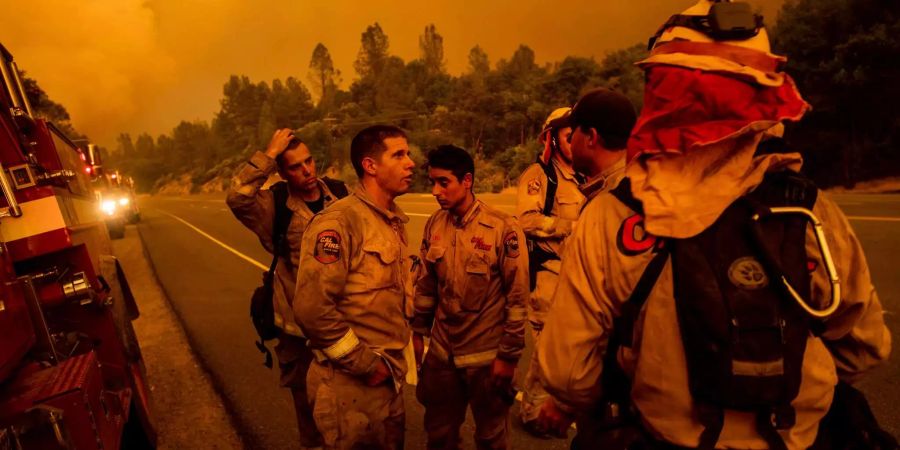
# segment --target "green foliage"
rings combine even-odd
[[[318,108],[321,110],[328,110],[334,103],[337,90],[337,86],[340,82],[340,71],[335,68],[329,51],[322,43],[318,43],[313,52],[309,66],[308,78],[315,88],[319,96],[319,101]]]
[[[805,170],[824,185],[839,183],[848,186],[866,179],[895,174],[900,166],[900,120],[900,86],[896,82],[900,77],[900,3],[893,1],[871,0],[791,0],[783,6],[772,38],[776,51],[789,56],[786,71],[794,77],[801,92],[813,108],[800,124],[790,128],[787,137],[789,148],[804,152]]]
[[[27,76],[24,71],[19,71],[19,75],[22,82],[25,93],[34,113],[38,116],[53,123],[71,139],[77,140],[86,138],[85,136],[77,132],[70,122],[70,115],[64,106],[50,99],[47,93],[38,85],[37,81]]]
[[[424,34],[419,37],[419,46],[421,55],[421,59],[428,74],[433,76],[444,72],[444,60],[443,37],[437,33],[434,23],[425,27]]]
[[[361,35],[361,46],[358,52],[354,67],[361,78],[372,77],[378,78],[381,74],[389,57],[389,39],[377,22],[367,28]]]

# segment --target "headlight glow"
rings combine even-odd
[[[118,203],[122,206],[126,206],[129,204],[129,200],[127,197],[123,197],[119,199]]]
[[[113,215],[115,212],[116,206],[116,202],[112,200],[104,200],[101,204],[101,210],[107,214],[108,215]]]

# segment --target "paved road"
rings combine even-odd
[[[290,448],[297,438],[287,392],[277,388],[277,373],[262,366],[262,358],[253,345],[255,335],[248,317],[248,298],[270,260],[253,235],[235,220],[224,204],[223,195],[199,195],[187,197],[145,197],[140,200],[144,218],[139,227],[159,278],[183,323],[191,342],[235,416],[249,446],[269,449]],[[900,254],[900,195],[843,195],[834,197],[848,214],[867,252],[874,279],[888,314],[887,319],[897,343],[900,332],[900,324],[894,312],[900,303],[900,280],[897,276],[895,255]],[[900,362],[895,358],[886,366],[878,369],[863,385],[880,420],[897,435],[900,431]],[[400,204],[410,217],[409,229],[411,248],[417,248],[427,216],[437,208],[429,195],[410,194],[401,198]],[[406,395],[408,418],[407,448],[423,448],[422,410],[408,388]],[[531,438],[513,421],[513,447],[524,449],[561,449],[569,446],[561,440],[544,441]],[[486,195],[481,198],[502,210],[512,212],[515,199],[509,195]],[[471,437],[472,431],[470,423],[464,433]],[[185,389],[190,389],[190,380],[185,380]]]

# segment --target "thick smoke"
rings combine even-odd
[[[455,75],[466,69],[468,50],[477,44],[486,50],[492,63],[510,56],[521,42],[534,49],[539,63],[559,60],[568,55],[603,58],[604,53],[643,41],[671,14],[691,5],[696,0],[646,0],[639,2],[580,0],[559,3],[542,0],[499,0],[491,1],[455,0],[376,2],[356,0],[308,1],[284,0],[83,0],[75,2],[59,0],[0,0],[0,40],[15,56],[21,68],[27,71],[55,100],[67,106],[76,127],[103,145],[112,146],[119,132],[160,134],[168,131],[181,120],[210,119],[218,107],[222,86],[230,74],[246,74],[256,81],[293,76],[305,81],[310,56],[317,42],[326,44],[343,76],[345,88],[356,76],[351,66],[359,46],[360,33],[377,20],[390,37],[391,52],[407,60],[418,57],[418,36],[427,24],[434,23],[444,38],[447,69]],[[782,0],[750,0],[767,14],[770,25]]]

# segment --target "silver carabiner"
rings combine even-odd
[[[812,223],[816,240],[824,262],[826,271],[831,285],[831,303],[827,308],[819,310],[810,306],[791,285],[787,279],[782,275],[781,280],[788,292],[801,307],[810,315],[822,319],[827,318],[835,312],[841,303],[841,290],[840,281],[834,263],[832,255],[828,246],[821,221],[809,209],[798,207],[772,207],[768,209],[771,214],[799,214],[804,216]],[[754,214],[752,218],[757,222],[761,218],[760,214]]]

